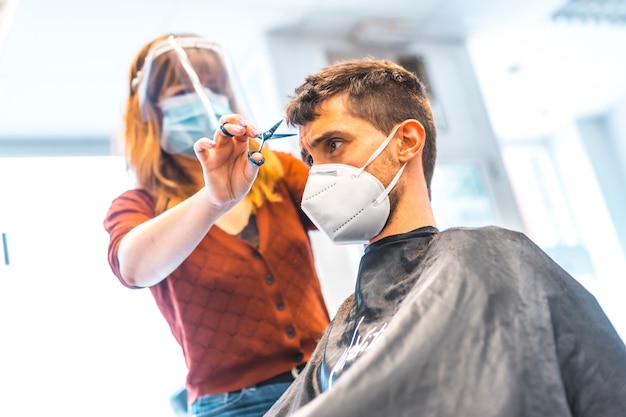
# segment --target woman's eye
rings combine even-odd
[[[173,92],[169,94],[168,94],[166,98],[168,98],[182,96],[188,93],[186,90],[177,90]]]

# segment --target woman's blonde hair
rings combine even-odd
[[[197,192],[197,186],[171,155],[163,151],[160,145],[161,113],[157,105],[159,91],[171,85],[181,82],[172,59],[170,53],[163,54],[154,59],[148,82],[143,115],[137,92],[137,81],[140,77],[146,58],[152,46],[169,38],[169,34],[156,38],[141,48],[132,63],[129,75],[129,94],[125,104],[123,119],[124,125],[118,141],[118,145],[126,158],[127,169],[135,176],[137,187],[145,190],[151,194],[156,202],[156,212],[159,214],[179,203]],[[272,202],[281,200],[275,192],[275,185],[284,174],[279,158],[268,148],[264,146],[263,153],[265,161],[247,197],[251,200],[254,211],[267,201]],[[218,54],[203,48],[196,53],[187,54],[196,68],[200,65],[208,66],[213,72],[217,72],[213,81],[216,85],[210,86],[230,98],[232,110],[238,111],[235,98],[229,87],[227,76]],[[259,145],[257,141],[251,140],[250,150],[257,150]],[[188,37],[196,35],[184,34],[174,37]]]

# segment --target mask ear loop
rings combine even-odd
[[[387,196],[399,180],[405,168],[407,163],[405,163],[400,169],[396,175],[381,195],[375,200],[374,201],[374,206],[378,206]]]
[[[379,147],[366,162],[362,168],[360,168],[358,174],[354,175],[360,175],[367,166],[384,151],[387,146],[393,138],[401,125],[397,125]],[[374,200],[373,205],[378,206],[388,195],[399,180],[406,166],[406,162],[394,177],[390,183],[379,197]]]
[[[381,144],[377,150],[373,153],[363,166],[359,169],[358,173],[354,174],[356,176],[360,175],[368,165],[372,163],[385,149],[395,135],[400,125],[397,125],[388,136]]]

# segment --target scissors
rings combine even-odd
[[[213,124],[218,124],[217,116],[210,101],[204,92],[200,80],[184,50],[175,40],[173,36],[169,36],[168,40],[179,57],[184,69],[190,77],[194,89],[200,98],[207,110],[208,116]],[[275,139],[293,136],[296,134],[275,134],[275,132],[283,121],[282,119],[269,129],[258,136],[261,141],[260,148],[256,151],[248,151],[248,160],[255,165],[261,167],[265,161],[264,156],[260,161],[256,161],[250,156],[257,152],[261,152],[266,140]],[[228,137],[234,136],[224,129],[224,124],[220,124],[219,128],[224,135]]]
[[[269,129],[258,136],[261,141],[259,149],[255,151],[248,151],[248,160],[255,165],[260,167],[264,164],[265,160],[264,158],[259,161],[254,160],[252,157],[253,154],[258,152],[259,153],[261,152],[263,147],[266,140],[283,138],[293,136],[297,134],[276,134],[275,132],[284,120],[282,119],[274,125]]]

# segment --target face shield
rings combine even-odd
[[[160,128],[160,143],[163,150],[171,154],[183,154],[195,158],[192,145],[202,137],[212,138],[219,125],[219,119],[223,114],[238,113],[247,118],[251,117],[243,92],[237,81],[233,68],[221,44],[196,37],[171,37],[152,46],[146,58],[143,66],[134,82],[143,122],[151,120]]]

